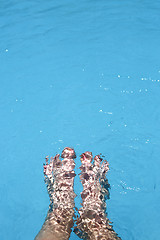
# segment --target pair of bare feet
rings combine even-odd
[[[75,195],[73,187],[75,174],[74,170],[75,164],[74,160],[76,156],[74,149],[68,147],[63,150],[61,157],[64,159],[61,162],[59,154],[49,160],[46,156],[46,163],[44,166],[44,174],[50,199],[49,211],[42,227],[35,240],[68,240],[74,223],[73,219],[74,217],[74,208],[75,206],[74,201]],[[109,195],[108,191],[109,185],[106,178],[106,174],[109,168],[108,162],[104,160],[98,155],[94,157],[94,163],[92,164],[92,152],[86,152],[81,155],[81,171],[80,178],[83,186],[83,190],[81,194],[82,200],[82,207],[78,210],[79,215],[76,220],[76,226],[74,231],[80,238],[90,240],[120,240],[110,224],[106,214],[106,209],[105,198]]]

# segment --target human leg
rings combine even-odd
[[[109,220],[107,217],[106,210],[105,195],[109,194],[105,187],[104,187],[107,183],[106,174],[109,168],[108,162],[103,160],[99,155],[95,156],[94,160],[94,164],[92,164],[92,152],[86,152],[81,155],[81,160],[82,164],[80,168],[81,172],[80,178],[83,186],[83,192],[81,193],[82,201],[82,208],[79,209],[79,216],[77,220],[77,226],[75,229],[75,233],[81,238],[89,240],[120,240],[120,239],[115,232],[110,224]]]
[[[53,159],[52,157],[49,164],[48,156],[46,159],[46,164],[44,165],[44,169],[45,181],[47,185],[48,195],[49,193],[50,201],[49,210],[47,216],[43,225],[39,233],[35,238],[35,240],[68,240],[71,232],[71,227],[73,226],[74,206],[74,202],[75,194],[73,188],[75,174],[74,170],[75,164],[74,162],[75,154],[74,150],[70,148],[65,148],[62,153],[62,162],[57,154]]]

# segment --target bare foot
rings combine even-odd
[[[75,167],[74,158],[76,157],[74,149],[70,148],[65,148],[63,151],[61,157],[63,158],[62,162],[59,158],[60,155],[58,154],[53,158],[50,159],[50,164],[47,156],[46,159],[46,164],[44,164],[44,171],[45,181],[47,185],[47,189],[49,194],[50,200],[49,210],[47,216],[43,225],[40,231],[34,240],[68,240],[71,232],[71,227],[73,226],[74,206],[74,202],[75,194],[73,190],[74,179],[75,175],[74,168]]]
[[[106,174],[109,169],[109,165],[107,161],[103,161],[103,160],[99,155],[95,156],[94,160],[94,164],[92,164],[92,152],[86,152],[81,155],[81,160],[82,164],[80,168],[81,170],[81,174],[80,178],[83,186],[83,192],[81,193],[82,201],[82,208],[79,209],[79,217],[77,220],[77,228],[73,231],[81,238],[91,240],[121,240],[114,231],[112,227],[109,223],[110,223],[106,213],[105,195],[109,196],[108,190],[106,189],[107,183],[109,189],[109,185],[106,178]]]

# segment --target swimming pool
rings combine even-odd
[[[159,1],[94,1],[86,1],[76,2],[71,0],[67,1],[23,1],[2,1],[0,11],[1,38],[0,45],[0,80],[1,84],[0,91],[1,95],[0,102],[1,118],[0,122],[1,130],[1,148],[0,219],[0,239],[5,240],[11,239],[18,240],[33,239],[42,225],[48,209],[49,202],[46,187],[43,181],[43,163],[46,155],[54,155],[66,146],[74,147],[78,156],[85,151],[91,151],[95,154],[102,153],[110,163],[110,170],[108,177],[111,187],[110,198],[107,202],[107,208],[109,219],[113,222],[114,228],[123,240],[155,240],[160,232],[159,214],[160,180],[159,174],[160,134],[159,124],[160,120],[159,96],[160,84],[160,31],[159,27],[160,17],[159,13],[160,7]],[[82,191],[82,187],[76,175],[75,191],[77,195]],[[78,157],[75,172],[79,174],[80,161]],[[80,197],[75,198],[76,206],[80,207]],[[79,238],[73,233],[70,239],[75,240]]]

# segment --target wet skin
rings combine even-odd
[[[81,160],[82,164],[80,168],[81,169],[80,178],[83,186],[83,190],[81,194],[82,200],[82,208],[79,209],[79,216],[76,220],[76,225],[74,231],[81,239],[90,240],[121,240],[113,229],[107,216],[105,198],[109,196],[109,186],[108,181],[106,178],[106,174],[109,169],[109,165],[107,161],[102,159],[99,155],[95,156],[93,164],[92,161],[92,152],[86,152],[81,155]],[[73,187],[75,174],[74,169],[75,165],[74,160],[76,156],[73,148],[65,148],[63,151],[61,156],[64,160],[60,160],[58,155],[50,159],[50,164],[47,156],[46,159],[46,163],[44,166],[44,173],[50,200],[49,210],[45,221],[40,231],[35,238],[35,240],[68,240],[70,236],[73,225],[74,210],[72,209],[75,207],[74,202],[75,195]]]

